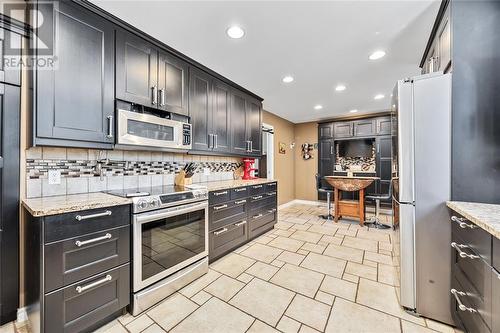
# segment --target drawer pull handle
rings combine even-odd
[[[247,200],[241,200],[239,201],[235,201],[235,204],[238,205],[242,204],[247,202]]]
[[[266,194],[269,196],[275,196],[276,194],[276,192],[270,192]]]
[[[451,245],[459,254],[460,257],[465,258],[475,259],[480,258],[479,256],[471,254],[468,254],[460,249],[464,248],[468,248],[468,246],[467,245],[459,244],[452,242]]]
[[[228,207],[227,204],[225,204],[223,205],[214,207],[214,210],[218,210],[223,209]]]
[[[255,219],[257,219],[263,216],[263,214],[259,214],[252,217]]]
[[[257,200],[262,198],[262,195],[258,195],[260,196],[253,196],[252,198],[253,200]]]
[[[246,191],[246,188],[241,188],[237,189],[234,189],[235,192],[239,192]]]
[[[213,234],[217,236],[222,234],[228,231],[228,229],[227,228],[223,228],[217,231],[213,232]]]
[[[112,237],[113,236],[109,233],[106,233],[104,236],[98,237],[91,239],[83,241],[77,240],[75,243],[75,245],[79,247],[89,244],[97,242],[102,240],[111,239]]]
[[[248,222],[246,221],[243,221],[233,224],[238,227],[246,224]]]
[[[221,191],[223,192],[216,192],[212,193],[215,195],[213,196],[218,196],[227,194],[229,192],[225,191]]]
[[[81,293],[91,288],[95,287],[108,281],[110,281],[112,280],[112,276],[108,274],[104,278],[91,283],[84,286],[78,286],[75,288],[78,293]]]
[[[461,228],[464,229],[468,228],[473,229],[477,228],[478,227],[473,224],[470,224],[463,222],[467,220],[466,219],[455,216],[452,216],[451,219],[454,222],[458,223]]]
[[[468,311],[471,313],[477,313],[477,310],[466,306],[462,303],[459,297],[460,296],[466,296],[466,293],[464,292],[458,291],[455,289],[451,289],[450,293],[451,292],[455,298],[459,306],[458,306],[461,311]]]
[[[273,208],[273,209],[268,210],[268,213],[272,213],[276,212],[276,209]]]
[[[100,217],[113,215],[111,214],[113,213],[109,210],[106,210],[105,212],[93,214],[85,215],[76,215],[75,219],[78,221]]]
[[[253,186],[251,187],[255,189],[262,188],[262,185],[254,185],[256,186]]]

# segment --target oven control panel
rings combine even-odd
[[[208,191],[205,189],[195,189],[193,190],[183,191],[175,193],[171,193],[162,195],[152,195],[150,196],[133,198],[133,211],[134,213],[150,211],[159,209],[163,208],[172,207],[198,201],[208,200]]]

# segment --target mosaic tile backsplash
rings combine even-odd
[[[145,187],[159,185],[173,185],[175,173],[182,169],[186,163],[194,162],[196,166],[196,171],[192,182],[201,182],[233,179],[233,173],[241,164],[241,159],[232,157],[199,156],[193,155],[157,152],[137,151],[123,151],[117,150],[107,151],[88,149],[78,149],[45,147],[29,148],[26,152],[26,196],[30,198],[56,195],[73,194],[127,188]],[[59,170],[61,175],[61,184],[48,184],[48,173],[50,169]],[[99,173],[99,164],[102,169]]]
[[[376,152],[375,145],[373,145],[372,150],[372,157],[347,157],[339,155],[339,147],[337,143],[336,152],[336,164],[341,166],[342,170],[349,170],[353,166],[354,166],[361,171],[372,172],[376,172]],[[335,165],[334,168],[335,171]]]

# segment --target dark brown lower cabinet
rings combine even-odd
[[[224,189],[211,192],[209,194],[209,260],[212,261],[219,258],[252,239],[273,228],[277,220],[277,182],[270,182],[270,183],[254,185],[230,189]]]
[[[452,226],[452,262],[451,305],[452,315],[456,325],[466,332],[473,333],[496,333],[500,332],[500,274],[497,270],[496,264],[500,258],[495,256],[496,246],[500,241],[481,228],[454,211],[450,210],[450,214]]]
[[[29,217],[26,223],[25,274],[26,305],[31,328],[33,332],[59,333],[84,332],[91,331],[120,314],[130,301],[130,205],[123,205],[42,217]]]

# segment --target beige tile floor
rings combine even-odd
[[[386,332],[454,332],[454,328],[429,320],[409,315],[400,308],[397,299],[391,253],[393,236],[392,231],[363,228],[353,221],[345,220],[335,224],[318,218],[318,214],[324,214],[325,207],[307,205],[296,205],[279,210],[279,220],[274,229],[210,265],[209,273],[189,285],[138,317],[125,315],[97,330],[101,333],[152,332],[229,332]],[[13,327],[0,328],[0,333],[12,333]],[[390,216],[381,216],[386,223]]]

